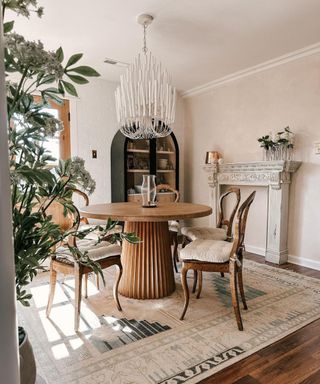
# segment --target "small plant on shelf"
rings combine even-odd
[[[289,126],[286,126],[283,131],[278,132],[274,134],[268,134],[257,139],[260,144],[260,148],[261,146],[264,150],[265,160],[292,160],[293,155],[294,141],[295,136],[293,132],[289,128]]]

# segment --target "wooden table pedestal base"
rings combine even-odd
[[[133,232],[138,235],[142,242],[138,244],[130,244],[124,240],[122,255],[123,273],[119,287],[119,293],[127,297],[138,299],[156,299],[170,295],[175,289],[175,284],[171,253],[171,247],[168,226],[168,222],[125,222],[124,232]]]

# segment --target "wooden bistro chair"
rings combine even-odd
[[[49,318],[52,306],[57,278],[57,274],[61,273],[65,275],[74,275],[75,279],[75,309],[74,328],[77,332],[79,328],[82,287],[82,278],[92,272],[92,269],[76,262],[68,247],[64,243],[53,252],[50,264],[50,290],[46,313]],[[76,239],[75,236],[70,235],[68,239],[68,244],[79,249],[82,252],[88,251],[88,257],[97,262],[102,269],[115,265],[118,267],[118,274],[113,287],[113,296],[119,312],[122,310],[118,296],[118,286],[122,275],[121,252],[121,246],[116,244],[112,244],[106,241],[102,241],[96,245],[96,240],[86,238],[81,240]],[[74,225],[75,221],[73,215],[64,216],[64,207],[58,202],[53,202],[48,213],[52,215],[53,221],[60,225],[63,230],[78,229]],[[87,290],[85,287],[85,297],[87,297]]]
[[[89,199],[88,195],[86,193],[75,188],[72,188],[72,193],[77,195],[81,197],[83,201],[85,206],[88,206],[90,202]],[[80,217],[80,224],[79,228],[80,230],[84,230],[92,228],[97,226],[94,224],[90,224],[87,218],[85,217]],[[117,224],[117,225],[113,226],[115,227],[107,234],[120,233],[124,230],[122,226]],[[87,238],[91,240],[98,240],[99,236],[95,231],[88,233]],[[87,294],[88,280],[89,274],[85,274],[85,298],[87,298]],[[100,279],[99,275],[96,275],[96,286],[99,291],[100,289]]]
[[[173,252],[172,256],[174,267],[176,272],[178,272],[177,263],[179,261],[178,254],[178,235],[180,230],[180,226],[179,222],[175,220],[172,220],[168,222],[170,238],[171,239],[171,243],[173,246]],[[180,194],[178,190],[176,190],[169,185],[167,184],[160,184],[156,186],[157,193],[162,190],[167,190],[174,193],[174,199],[175,197],[174,203],[179,202],[180,198]]]
[[[208,240],[223,240],[232,239],[232,233],[233,221],[237,210],[240,203],[241,197],[240,188],[232,187],[227,189],[225,193],[221,195],[219,202],[219,216],[217,226],[216,228],[212,227],[182,227],[181,232],[184,237],[183,240],[183,246],[192,241],[197,239]],[[228,219],[225,217],[224,206],[225,199],[231,195],[235,195],[236,200],[230,215]]]
[[[181,233],[183,236],[182,244],[182,248],[184,248],[186,244],[198,239],[207,240],[231,240],[233,235],[232,233],[233,225],[234,218],[240,203],[241,197],[240,188],[235,187],[231,187],[223,194],[222,194],[219,200],[219,213],[217,227],[181,227]],[[231,198],[231,195],[235,195],[235,202],[229,218],[225,218],[224,204],[227,197]],[[192,292],[195,293],[198,279],[198,275],[197,271],[194,271],[194,282]],[[221,276],[224,276],[223,272],[221,272]]]
[[[189,304],[189,292],[187,282],[187,273],[189,269],[200,271],[230,273],[230,285],[232,302],[239,330],[243,331],[243,326],[240,311],[238,297],[238,285],[244,309],[247,309],[243,285],[242,268],[245,231],[248,213],[256,192],[254,191],[244,202],[240,207],[237,214],[235,229],[234,241],[230,242],[221,240],[204,240],[198,239],[194,241],[181,250],[180,255],[182,262],[181,279],[183,287],[185,300],[183,311],[180,320],[183,320]],[[202,274],[199,275],[199,288],[197,298],[200,297],[202,286]]]

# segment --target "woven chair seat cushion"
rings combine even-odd
[[[182,227],[181,230],[182,235],[186,236],[186,237],[192,241],[199,239],[206,240],[227,240],[227,235],[226,230],[222,228],[204,227]]]
[[[173,220],[168,222],[169,230],[170,232],[174,232],[179,233],[180,229],[180,225],[178,221]]]
[[[192,242],[180,251],[179,258],[182,260],[192,260],[205,262],[220,263],[224,263],[228,261],[230,257],[230,253],[232,249],[233,243],[225,241],[217,240],[205,240],[197,239]]]
[[[97,225],[91,224],[80,224],[79,229],[80,231],[89,229],[94,228],[98,225],[104,226],[107,224],[103,223],[105,224],[95,224]],[[99,237],[99,235],[101,235],[98,230],[97,230],[89,233],[86,237],[86,238],[97,241]],[[110,235],[117,233],[121,233],[123,231],[123,227],[120,225],[115,225],[115,227],[109,231],[108,232],[107,234]]]
[[[117,244],[113,244],[105,241],[103,241],[97,244],[95,240],[89,239],[83,239],[77,241],[77,248],[83,253],[88,251],[88,257],[92,260],[96,261],[107,258],[112,256],[121,255],[121,246]],[[56,260],[61,261],[66,261],[69,263],[74,263],[74,258],[70,251],[67,247],[59,247],[56,252]]]

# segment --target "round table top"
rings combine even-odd
[[[115,203],[97,204],[89,205],[80,209],[81,216],[88,218],[107,220],[109,217],[113,220],[140,222],[157,222],[182,219],[202,217],[210,215],[212,211],[211,207],[204,205],[180,202],[176,203],[159,203],[155,208],[143,208],[140,203],[124,202],[119,203]]]

